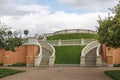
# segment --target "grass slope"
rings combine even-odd
[[[74,39],[78,39],[82,38],[87,39],[97,39],[98,37],[98,35],[97,34],[93,34],[83,33],[73,33],[69,34],[59,34],[52,36],[47,37],[47,40],[56,40],[61,39],[61,40]]]
[[[108,71],[103,72],[115,80],[120,80],[120,70],[111,70],[109,71]]]
[[[15,74],[22,72],[25,72],[21,70],[16,70],[4,68],[0,68],[0,78],[4,78],[3,77]]]
[[[83,46],[77,46],[79,45],[75,46],[55,46],[56,53],[56,57],[55,64],[79,64],[80,62],[80,58],[81,52],[83,48]]]

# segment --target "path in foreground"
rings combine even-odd
[[[118,68],[104,68],[106,67],[102,68],[89,68],[73,67],[6,67],[9,68],[22,70],[26,70],[26,72],[17,74],[3,78],[0,79],[1,80],[113,80],[107,76],[103,73],[106,70],[120,69]]]

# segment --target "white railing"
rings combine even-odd
[[[39,53],[35,58],[34,66],[39,66],[41,62],[42,58],[42,48],[40,44],[36,38],[30,37],[29,37],[27,42],[22,45],[37,45],[39,48]]]
[[[88,44],[88,45],[84,47],[82,51],[81,56],[85,56],[89,51],[95,48],[99,45],[99,42],[98,41],[94,41]]]
[[[97,47],[96,54],[97,55],[96,58],[96,66],[101,66],[102,64],[102,59],[100,55],[100,46],[101,46],[99,42],[98,41],[94,41],[88,44],[88,45],[83,48],[80,58],[81,59],[80,66],[85,66],[86,62],[85,64],[85,57],[88,52]]]
[[[42,60],[42,48],[40,44],[40,42],[38,46],[39,46],[39,51],[40,51],[38,55],[35,57],[35,61],[34,65],[36,66],[40,66],[40,64]]]
[[[53,45],[53,46],[57,46],[68,45],[83,45],[83,46],[88,44],[96,40],[94,39],[74,39],[66,40],[62,40],[58,39],[60,40],[48,40],[47,42]]]
[[[96,34],[98,32],[86,29],[65,29],[67,30],[62,30],[54,32],[55,33],[48,33],[43,35],[48,36],[52,36],[58,34],[62,34],[75,33],[87,33]]]
[[[101,44],[99,44],[96,51],[97,56],[102,56],[100,54]]]
[[[41,41],[47,41],[46,37],[47,36],[43,35],[42,34],[43,38]]]
[[[55,56],[55,51],[54,47],[50,44],[46,42],[42,41],[38,41],[41,43],[42,47],[43,47],[48,50],[51,54],[51,56],[49,58],[49,66],[54,66]]]
[[[96,51],[96,56],[97,54],[96,59],[96,66],[102,66],[102,58],[100,54],[101,52],[101,44],[99,44]]]
[[[61,34],[74,33],[89,33],[96,34],[96,31],[89,30],[85,29],[67,29],[65,30],[57,31],[53,34]]]

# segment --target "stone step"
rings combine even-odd
[[[86,56],[85,60],[86,64],[86,66],[91,67],[97,66],[96,65],[96,49],[98,48],[95,48],[91,50],[91,52],[90,50]]]
[[[49,56],[51,55],[49,51],[46,49],[42,47],[42,60],[40,66],[48,66],[49,64]]]

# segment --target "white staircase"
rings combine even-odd
[[[102,59],[100,53],[100,43],[98,41],[94,41],[88,44],[88,45],[83,48],[82,52],[80,58],[81,56],[80,60],[81,58],[80,62],[81,60],[80,65],[81,66],[89,66],[87,67],[93,66],[91,67],[96,66],[102,66]]]
[[[44,41],[40,41],[37,43],[39,46],[39,50],[40,48],[39,54],[36,56],[34,66],[54,66],[55,56],[55,50],[53,46],[49,44]]]

